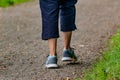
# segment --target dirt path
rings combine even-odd
[[[46,59],[46,55],[48,54],[47,42],[45,42],[40,39],[41,29],[41,22],[38,1],[36,0],[37,1],[27,3],[13,7],[8,8],[4,9],[0,9],[0,80],[62,80],[66,78],[68,76],[70,76],[71,80],[72,78],[81,77],[83,73],[83,71],[91,67],[91,63],[92,63],[98,58],[101,56],[101,52],[104,47],[106,42],[109,38],[116,30],[120,24],[120,0],[79,0],[77,6],[77,17],[76,22],[78,29],[78,30],[74,32],[72,43],[72,45],[76,50],[76,52],[79,58],[79,63],[74,65],[70,64],[65,64],[61,62],[61,55],[63,47],[62,42],[62,36],[58,41],[58,53],[59,59],[58,64],[60,65],[60,69],[49,70],[44,68],[44,63]]]

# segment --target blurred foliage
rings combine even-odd
[[[29,1],[31,0],[0,0],[0,7],[6,7],[11,6],[17,4],[18,4]]]
[[[95,64],[93,69],[87,71],[84,77],[85,78],[79,79],[77,80],[120,80],[120,30],[118,30],[117,34],[116,34],[112,37],[108,43],[108,47],[109,49],[103,52],[103,55],[101,59]]]

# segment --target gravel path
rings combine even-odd
[[[92,67],[91,64],[99,58],[104,47],[105,47],[106,41],[111,37],[109,36],[113,35],[118,28],[120,24],[120,0],[79,0],[77,6],[76,4],[77,10],[77,17],[76,22],[78,30],[74,31],[72,42],[72,46],[77,50],[75,51],[79,58],[78,63],[73,65],[74,64],[66,64],[61,62],[61,55],[63,47],[62,36],[59,38],[58,43],[58,53],[59,59],[58,63],[60,67],[61,68],[52,70],[44,68],[44,63],[46,59],[46,54],[47,56],[48,52],[47,42],[40,39],[41,33],[41,21],[38,0],[33,1],[35,2],[30,2],[22,4],[17,6],[6,8],[0,8],[0,80],[65,80],[68,75],[71,79],[79,77],[82,77],[84,70],[88,69]]]

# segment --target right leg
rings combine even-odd
[[[76,30],[75,20],[76,10],[75,5],[77,1],[78,0],[61,0],[60,11],[60,17],[61,31],[63,32],[64,40],[64,48],[66,49],[70,49],[71,38],[72,36],[72,31]]]
[[[72,31],[67,31],[69,32],[63,32],[63,35],[64,39],[63,37],[64,41],[64,49],[69,50],[71,47],[70,43],[71,43]]]
[[[74,53],[74,49],[72,49],[70,43],[71,43],[72,31],[74,31],[76,28],[75,22],[75,18],[76,12],[75,5],[77,1],[78,0],[60,0],[62,1],[60,9],[60,19],[61,23],[60,21],[61,25],[61,31],[63,32],[64,40],[64,47],[62,61],[73,61],[73,62],[77,61],[77,57]]]

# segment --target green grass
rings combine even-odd
[[[31,0],[0,0],[0,7],[6,7],[11,6],[17,4],[18,4],[29,1]]]
[[[94,68],[91,70],[87,71],[83,79],[76,79],[79,80],[120,80],[120,30],[118,30],[117,34],[113,36],[109,42],[108,43],[108,47],[109,49],[103,52],[103,56],[101,60],[95,64]]]

